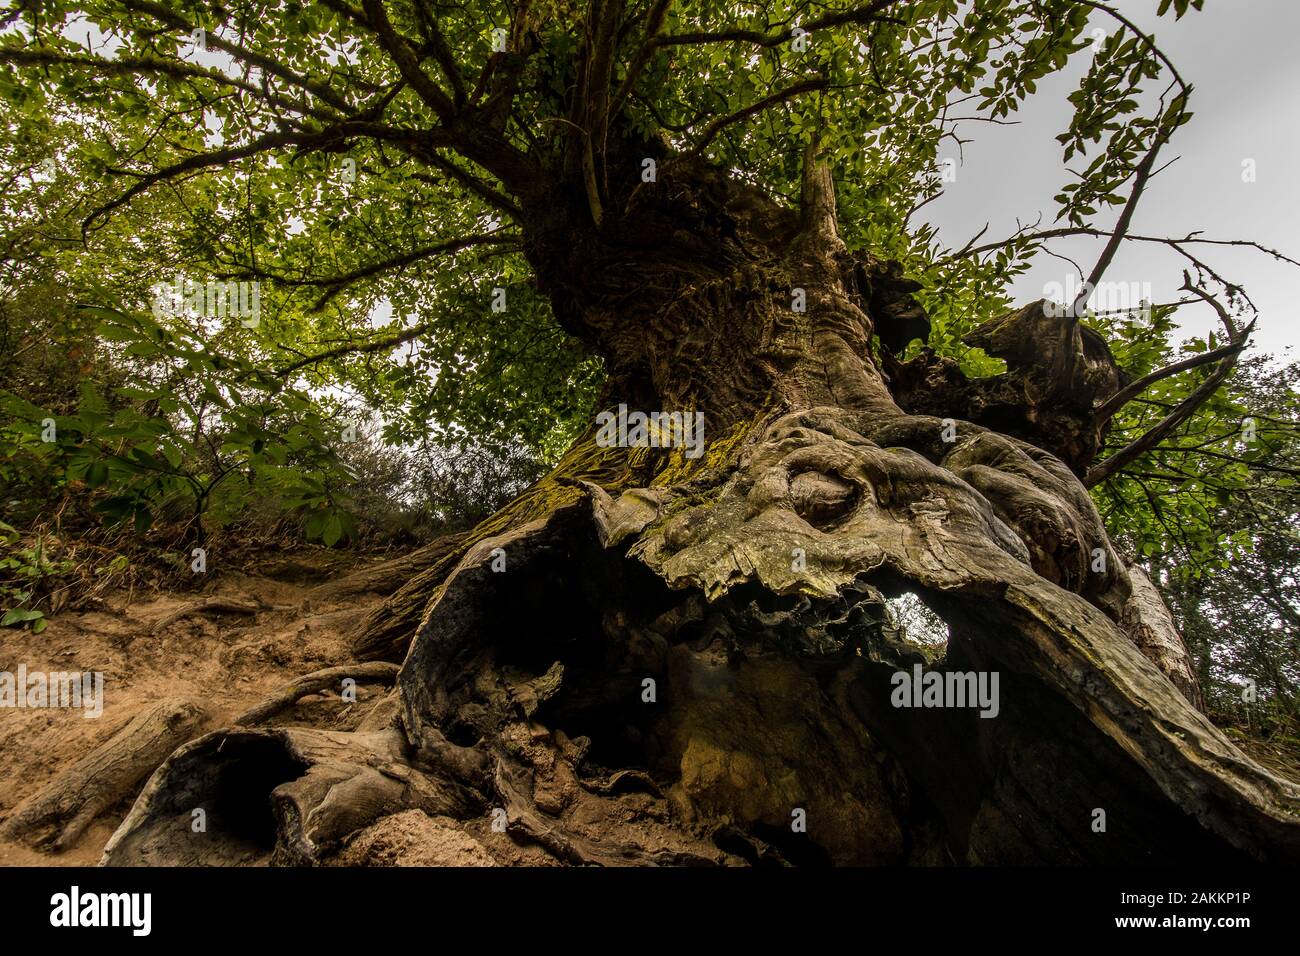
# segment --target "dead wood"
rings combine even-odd
[[[258,600],[229,597],[214,596],[188,603],[170,612],[153,625],[150,633],[157,635],[173,624],[187,617],[197,614],[235,614],[254,615],[260,612],[273,609],[272,606]]]
[[[150,706],[47,785],[42,791],[22,805],[4,826],[5,835],[39,849],[66,850],[99,814],[123,799],[174,750],[197,733],[205,718],[204,710],[193,701],[177,698],[160,701]]]

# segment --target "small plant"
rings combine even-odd
[[[341,427],[334,413],[317,400],[240,356],[220,354],[189,330],[166,328],[151,316],[97,307],[82,307],[99,321],[97,332],[110,346],[127,381],[110,387],[83,380],[77,405],[69,414],[54,414],[12,393],[0,392],[0,405],[14,420],[0,440],[0,463],[17,474],[22,460],[40,459],[28,470],[59,477],[64,489],[76,493],[107,526],[127,525],[142,535],[160,521],[183,526],[186,536],[202,544],[207,521],[226,522],[253,500],[300,517],[307,537],[331,546],[356,534],[338,491],[353,479],[336,451]]]
[[[52,561],[47,556],[44,536],[38,535],[32,547],[23,546],[20,533],[9,524],[0,521],[0,543],[3,547],[3,554],[0,558],[0,607],[4,607],[0,619],[0,626],[6,627],[30,625],[34,634],[43,631],[48,623],[45,612],[35,606],[47,582],[71,571],[73,563],[67,559]]]

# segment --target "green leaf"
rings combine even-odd
[[[108,478],[109,472],[107,464],[103,461],[94,461],[87,470],[85,480],[88,487],[93,488],[98,488],[105,484]]]
[[[327,547],[332,547],[341,539],[343,532],[342,521],[337,511],[331,511],[325,521],[321,533],[322,543]]]
[[[0,626],[9,626],[13,625],[41,619],[45,616],[42,611],[34,610],[13,609],[6,612],[0,620]]]

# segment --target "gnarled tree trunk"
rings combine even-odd
[[[974,382],[931,354],[902,365],[883,345],[904,340],[925,321],[897,268],[848,254],[838,237],[830,175],[809,156],[798,213],[696,162],[676,160],[653,189],[628,189],[624,214],[582,226],[581,199],[525,198],[530,256],[563,324],[608,359],[607,406],[704,412],[708,447],[697,460],[676,449],[600,448],[590,430],[545,479],[426,568],[356,635],[358,657],[403,661],[393,698],[355,736],[280,729],[220,731],[182,749],[160,768],[105,854],[108,863],[244,859],[258,848],[290,862],[327,861],[357,833],[410,806],[461,819],[487,842],[497,830],[570,863],[1036,863],[1300,860],[1300,792],[1242,755],[1199,711],[1190,658],[1151,582],[1116,553],[1079,477],[1096,455],[1105,430],[1091,412],[1124,381],[1103,341],[1078,324],[1064,329],[1037,302],[979,330],[977,343],[1008,361],[1006,375]],[[998,674],[996,716],[967,707],[895,707],[895,674],[924,672]],[[950,635],[942,658],[900,635],[887,610],[891,599],[912,593],[944,619]],[[238,821],[223,857],[220,831],[196,836],[174,822],[194,805],[215,806],[211,819]]]

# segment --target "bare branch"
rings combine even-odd
[[[1189,275],[1184,271],[1184,284],[1180,287],[1196,296],[1211,306],[1217,314],[1231,341],[1236,341],[1240,335],[1236,325],[1229,313],[1219,301],[1192,283]]]
[[[1101,280],[1119,248],[1126,234],[1151,174],[1156,159],[1162,147],[1177,124],[1175,123],[1167,130],[1158,130],[1151,148],[1136,169],[1133,187],[1112,233],[1107,243],[1068,313],[1075,321],[1081,315],[1093,291]],[[1184,112],[1186,101],[1184,97],[1180,115]]]
[[[1050,239],[1076,236],[1105,237],[1113,236],[1116,232],[1090,227],[1062,227],[1033,232],[1020,233],[1007,239],[978,246],[968,246],[954,253],[950,258],[960,258],[992,251],[1022,240],[1036,242]],[[1283,262],[1300,267],[1300,262],[1255,241],[1243,240],[1222,240],[1202,238],[1196,232],[1180,238],[1157,237],[1128,233],[1122,236],[1123,240],[1165,244],[1175,248],[1184,244],[1202,244],[1253,248]]]

